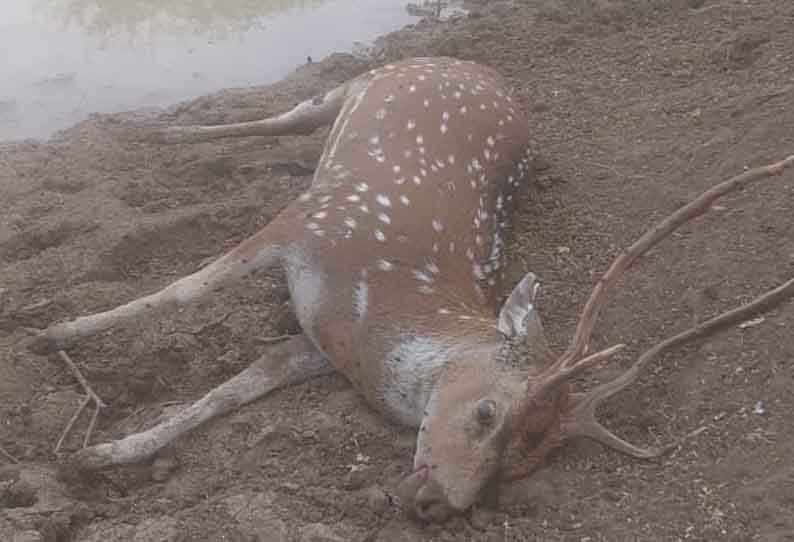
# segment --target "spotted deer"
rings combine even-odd
[[[794,162],[794,156],[776,164],[748,172],[715,187],[658,224],[619,256],[596,286],[583,311],[571,345],[558,357],[546,343],[537,305],[538,279],[528,272],[501,304],[505,241],[519,190],[529,182],[528,124],[500,75],[485,66],[449,58],[416,58],[377,68],[273,118],[223,126],[170,127],[140,132],[150,142],[172,143],[251,135],[303,134],[333,124],[311,186],[263,229],[214,262],[158,291],[113,309],[55,325],[37,333],[30,345],[35,352],[62,351],[75,341],[159,309],[183,305],[255,270],[278,266],[286,272],[293,307],[303,333],[273,346],[258,361],[173,417],[145,431],[76,451],[67,463],[87,470],[141,461],[198,424],[282,387],[338,370],[376,410],[397,424],[418,428],[413,468],[398,490],[407,511],[418,519],[440,521],[469,508],[494,480],[526,476],[539,466],[550,450],[575,437],[588,437],[636,458],[658,457],[666,448],[641,448],[620,438],[595,421],[595,405],[631,384],[642,366],[659,353],[769,309],[794,292],[794,279],[744,306],[704,322],[656,345],[618,378],[581,394],[571,391],[572,379],[623,348],[619,345],[589,354],[590,335],[608,292],[628,266],[682,223],[706,211],[716,198],[755,179],[778,173]]]

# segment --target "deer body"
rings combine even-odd
[[[680,225],[706,211],[714,200],[731,190],[794,165],[794,157],[743,174],[714,187],[655,226],[619,256],[591,293],[567,352],[556,358],[547,346],[535,304],[537,284],[531,272],[519,281],[501,308],[503,249],[517,192],[528,177],[528,128],[499,75],[484,66],[448,58],[413,59],[376,69],[276,117],[234,125],[165,128],[143,133],[142,139],[159,143],[199,141],[221,137],[307,133],[333,123],[311,187],[281,212],[270,224],[210,265],[158,291],[115,308],[51,326],[33,338],[29,347],[39,353],[66,348],[70,343],[164,307],[188,303],[256,269],[279,266],[285,269],[294,310],[304,333],[270,349],[262,358],[176,415],[147,430],[111,442],[85,447],[70,458],[70,465],[85,469],[141,461],[198,424],[276,389],[336,370],[343,373],[372,406],[397,423],[419,428],[413,470],[399,488],[408,510],[423,519],[443,520],[452,512],[466,510],[498,476],[526,476],[563,440],[583,435],[637,458],[656,457],[665,449],[641,448],[618,438],[594,419],[597,404],[633,383],[641,367],[659,353],[775,306],[794,293],[794,279],[753,301],[664,341],[640,357],[628,371],[586,393],[570,394],[568,383],[586,369],[618,351],[622,344],[585,357],[590,335],[609,288],[634,261]]]
[[[444,59],[417,59],[371,72],[367,81],[346,102],[330,133],[311,188],[283,212],[279,220],[290,233],[283,256],[296,313],[305,333],[374,405],[399,422],[418,426],[437,371],[462,344],[478,349],[483,338],[495,343],[496,298],[501,289],[502,248],[517,185],[527,177],[527,129],[497,74],[473,63]],[[467,342],[460,329],[476,330]]]

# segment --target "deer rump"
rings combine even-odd
[[[611,287],[636,260],[682,224],[707,211],[714,200],[749,183],[782,172],[794,163],[794,157],[749,171],[713,187],[651,228],[613,262],[591,292],[567,351],[557,356],[546,343],[537,305],[538,279],[530,272],[516,285],[501,308],[497,302],[503,289],[503,250],[517,193],[529,178],[528,125],[497,72],[477,64],[449,58],[416,58],[377,68],[285,113],[259,121],[221,126],[125,127],[135,140],[149,144],[175,144],[231,137],[309,133],[324,125],[333,124],[311,187],[262,230],[208,266],[160,290],[110,310],[54,325],[35,333],[29,348],[39,353],[58,351],[80,380],[97,409],[90,427],[103,404],[64,351],[75,341],[156,310],[191,303],[223,285],[257,269],[281,265],[289,279],[292,302],[304,332],[269,348],[257,362],[179,413],[148,430],[89,447],[90,428],[81,449],[65,458],[68,468],[93,469],[145,460],[183,433],[210,419],[279,388],[338,370],[387,418],[419,429],[413,468],[397,491],[409,515],[423,520],[441,521],[472,506],[494,480],[527,476],[567,439],[585,436],[638,459],[657,457],[671,447],[641,448],[620,438],[595,421],[596,405],[633,383],[641,368],[660,353],[747,319],[788,299],[794,292],[794,279],[750,302],[664,340],[638,358],[622,375],[582,394],[571,392],[571,382],[581,373],[620,351],[623,344],[588,354],[591,333]]]

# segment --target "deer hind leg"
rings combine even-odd
[[[242,277],[255,270],[272,267],[281,263],[282,255],[288,238],[281,234],[285,229],[277,217],[273,222],[217,260],[198,271],[174,282],[157,292],[134,300],[110,310],[80,317],[73,320],[53,325],[42,331],[28,330],[34,335],[27,343],[27,348],[38,355],[64,349],[80,338],[87,337],[120,324],[132,321],[144,315],[152,315],[157,310],[186,305],[203,297],[222,286]]]
[[[285,341],[271,346],[262,357],[240,373],[213,389],[202,398],[170,418],[147,430],[130,435],[122,439],[92,446],[74,453],[66,462],[66,466],[82,470],[94,470],[109,466],[139,462],[148,458],[180,436],[210,419],[233,410],[280,388],[296,384],[317,377],[331,374],[334,370],[327,360],[304,335],[297,335]]]
[[[297,135],[307,135],[322,127],[333,123],[341,110],[352,88],[357,87],[357,78],[322,95],[303,101],[292,109],[276,116],[255,121],[221,125],[197,126],[174,126],[164,127],[157,125],[123,125],[123,130],[117,130],[120,139],[162,144],[195,143],[230,137]]]

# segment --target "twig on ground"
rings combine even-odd
[[[69,368],[85,392],[86,396],[67,424],[57,442],[54,453],[58,453],[65,439],[71,431],[76,421],[87,405],[92,401],[95,405],[95,409],[84,437],[83,442],[83,448],[87,447],[96,424],[101,409],[107,406],[94,391],[79,369],[64,350],[59,350],[58,355]]]
[[[11,463],[18,464],[20,461],[3,447],[4,446],[0,445],[0,454],[10,461]]]
[[[284,334],[279,336],[267,337],[258,337],[255,339],[257,343],[258,342],[265,344],[269,344],[284,341],[289,339],[295,336],[290,334]]]

